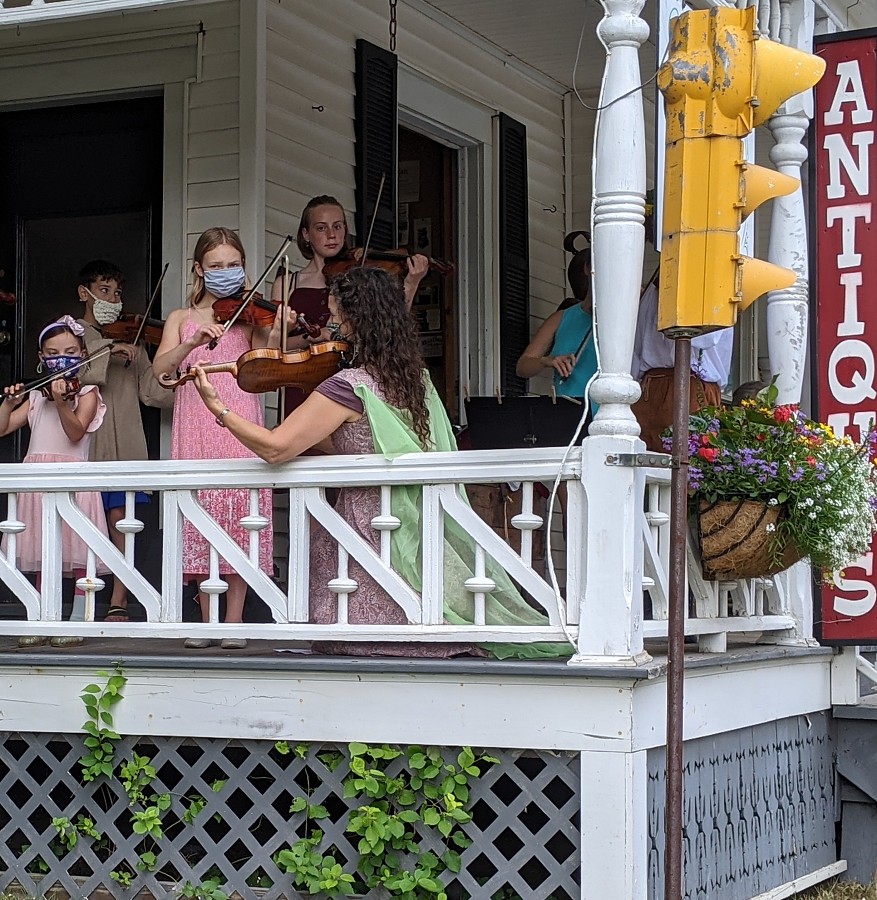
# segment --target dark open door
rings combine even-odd
[[[35,377],[37,334],[47,322],[65,313],[78,317],[82,312],[76,289],[79,269],[91,259],[102,258],[112,261],[126,273],[125,312],[141,312],[160,268],[162,177],[163,98],[151,97],[130,100],[59,106],[0,114],[0,283],[0,290],[16,294],[15,305],[0,304],[0,385]],[[0,462],[20,459],[26,446],[25,434],[0,440]],[[151,456],[157,456],[159,419],[157,410],[143,410]],[[2,342],[4,331],[11,339]]]

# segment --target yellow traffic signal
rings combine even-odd
[[[755,27],[755,7],[743,9],[716,8],[686,12],[672,21],[669,57],[658,73],[658,88],[664,93],[667,125],[658,328],[671,336],[692,335],[735,324],[738,313],[764,293],[795,284],[794,271],[740,255],[738,231],[744,218],[766,200],[795,191],[799,180],[744,161],[742,137],[773,114],[785,100],[815,85],[826,66],[819,57],[761,38]]]

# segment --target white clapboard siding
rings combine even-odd
[[[197,237],[208,227],[219,226],[239,227],[240,129],[240,64],[239,9],[237,1],[199,7],[205,30],[200,80],[189,85],[186,115],[188,127],[184,166],[186,209],[186,260],[183,271],[187,273]]]
[[[347,6],[343,18],[327,7],[292,0],[267,5],[267,65],[266,254],[289,231],[297,227],[300,210],[310,197],[321,192],[336,195],[352,215],[354,164],[354,44],[359,37],[383,46],[387,45],[387,7],[381,0],[368,0]],[[528,128],[531,294],[534,305],[557,305],[563,297],[564,163],[562,100],[560,94],[521,76],[475,45],[410,7],[399,12],[398,61],[456,94],[522,121]]]

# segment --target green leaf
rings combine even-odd
[[[459,873],[461,870],[461,859],[460,854],[453,850],[448,849],[442,856],[442,860],[447,868],[449,870],[454,873]]]
[[[352,758],[364,755],[369,749],[369,748],[366,744],[358,742],[352,742],[348,744],[348,750]]]
[[[292,802],[290,809],[290,813],[297,813],[301,812],[305,810],[307,806],[307,801],[305,797],[295,797]]]

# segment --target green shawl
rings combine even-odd
[[[444,516],[444,618],[449,624],[474,624],[474,599],[463,583],[474,575],[475,541],[451,516]],[[402,525],[391,533],[391,562],[394,569],[417,593],[421,593],[422,490],[418,485],[392,487],[392,513]],[[403,454],[423,451],[411,426],[409,415],[382,400],[364,384],[354,386],[355,393],[363,402],[370,425],[376,452],[390,458]],[[485,599],[487,625],[547,625],[547,617],[526,602],[503,569],[489,555],[486,559],[486,574],[498,585]],[[452,451],[457,449],[450,421],[429,377],[425,372],[432,449],[436,451]],[[484,648],[497,658],[527,658],[569,657],[573,651],[571,644],[541,642],[532,644],[484,644]]]

